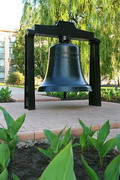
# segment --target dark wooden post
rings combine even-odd
[[[89,92],[89,105],[101,106],[101,87],[100,72],[100,64],[99,49],[100,40],[96,38],[94,38],[94,39],[90,41],[90,84],[92,88],[93,91],[91,92]]]
[[[28,32],[25,36],[25,91],[24,95],[25,103],[25,108],[29,109],[30,110],[34,110],[35,108],[35,97],[34,80],[34,31],[32,30],[31,29],[29,33],[29,30]]]

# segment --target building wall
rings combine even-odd
[[[13,71],[14,69],[13,64],[14,60],[13,49],[13,45],[15,41],[17,32],[16,30],[0,30],[0,82],[5,82],[7,79],[9,72]]]

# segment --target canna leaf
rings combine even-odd
[[[46,149],[36,147],[40,152],[51,159],[53,159],[55,155],[52,151],[53,150],[49,149],[45,150]]]
[[[6,167],[8,164],[10,160],[10,151],[8,146],[6,145],[8,144],[2,143],[0,145],[0,164],[3,168],[7,168]]]
[[[90,129],[84,124],[82,120],[79,120],[79,122],[83,129],[85,134],[89,134],[90,133]]]
[[[69,143],[58,155],[54,158],[45,170],[40,178],[37,179],[40,180],[49,180],[47,179],[54,180],[76,180],[76,179],[73,168],[73,153],[71,143]]]
[[[101,147],[102,149],[101,144],[99,144],[99,142],[95,139],[89,136],[88,135],[88,140],[90,144],[94,147],[95,147],[99,154],[100,156],[101,152]]]
[[[92,131],[92,129],[91,131],[92,127],[88,128],[83,122],[84,121],[79,120],[79,122],[83,129],[83,131],[86,135],[93,136],[96,131]]]
[[[116,143],[118,151],[120,152],[120,134],[116,135],[115,140],[116,138]]]
[[[18,137],[16,135],[13,140],[12,138],[12,140],[8,142],[8,146],[10,150],[10,155],[13,159],[14,158],[14,154],[17,142],[18,142]]]
[[[104,143],[107,137],[110,132],[110,128],[109,119],[101,128],[98,133],[97,135],[97,139],[102,145]]]
[[[102,157],[105,157],[108,152],[113,149],[116,145],[116,140],[117,139],[113,138],[109,140],[103,145],[101,153]]]
[[[45,129],[44,130],[44,134],[50,143],[51,143],[56,136],[52,131]]]
[[[59,152],[60,138],[62,134],[63,130],[61,131],[60,132],[56,137],[55,137],[51,143],[51,147],[50,145],[51,149],[55,152],[53,153],[58,153]]]
[[[70,139],[71,135],[71,128],[69,128],[65,134],[62,140],[61,141],[61,146],[66,146]]]
[[[3,128],[0,128],[0,139],[3,140],[8,141],[9,139],[7,132],[7,130]]]
[[[80,140],[79,141],[80,145],[82,148],[83,149],[87,144],[86,139],[87,141],[87,135],[83,132],[80,136]]]
[[[119,180],[120,172],[120,154],[112,160],[107,167],[104,174],[104,180],[109,180],[107,179],[114,180]]]
[[[1,174],[0,172],[0,180],[8,180],[8,171],[6,167]]]
[[[9,126],[7,131],[10,136],[11,139],[13,139],[16,135],[23,123],[25,119],[26,115],[24,114],[21,116],[15,121],[14,122],[10,127]]]
[[[12,176],[13,180],[19,180],[21,179],[12,172]]]
[[[12,117],[4,108],[0,106],[0,110],[3,112],[4,118],[6,122],[8,129],[11,125],[12,127],[13,122],[14,124],[14,119]]]
[[[81,155],[82,162],[88,175],[90,178],[90,180],[99,180],[99,179],[96,173],[88,164],[84,159],[83,155]]]

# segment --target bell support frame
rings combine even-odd
[[[25,37],[25,86],[24,91],[25,89],[24,96],[24,106],[26,109],[33,110],[35,109],[35,102],[34,75],[34,36],[40,36],[58,38],[61,36],[66,36],[70,37],[70,39],[78,40],[89,41],[90,47],[90,87],[91,85],[93,91],[89,93],[89,105],[100,106],[101,106],[101,100],[100,87],[101,89],[100,80],[100,65],[99,48],[100,40],[94,37],[94,33],[77,29],[74,24],[74,23],[62,21],[60,21],[55,25],[36,25],[31,29],[27,29],[27,31]]]

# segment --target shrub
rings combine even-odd
[[[9,87],[5,87],[7,88],[1,88],[0,91],[0,102],[9,102],[10,100],[11,94],[11,90],[10,92]]]
[[[18,72],[13,72],[9,74],[7,81],[8,84],[17,85],[25,84],[24,83],[24,77],[22,73]]]

